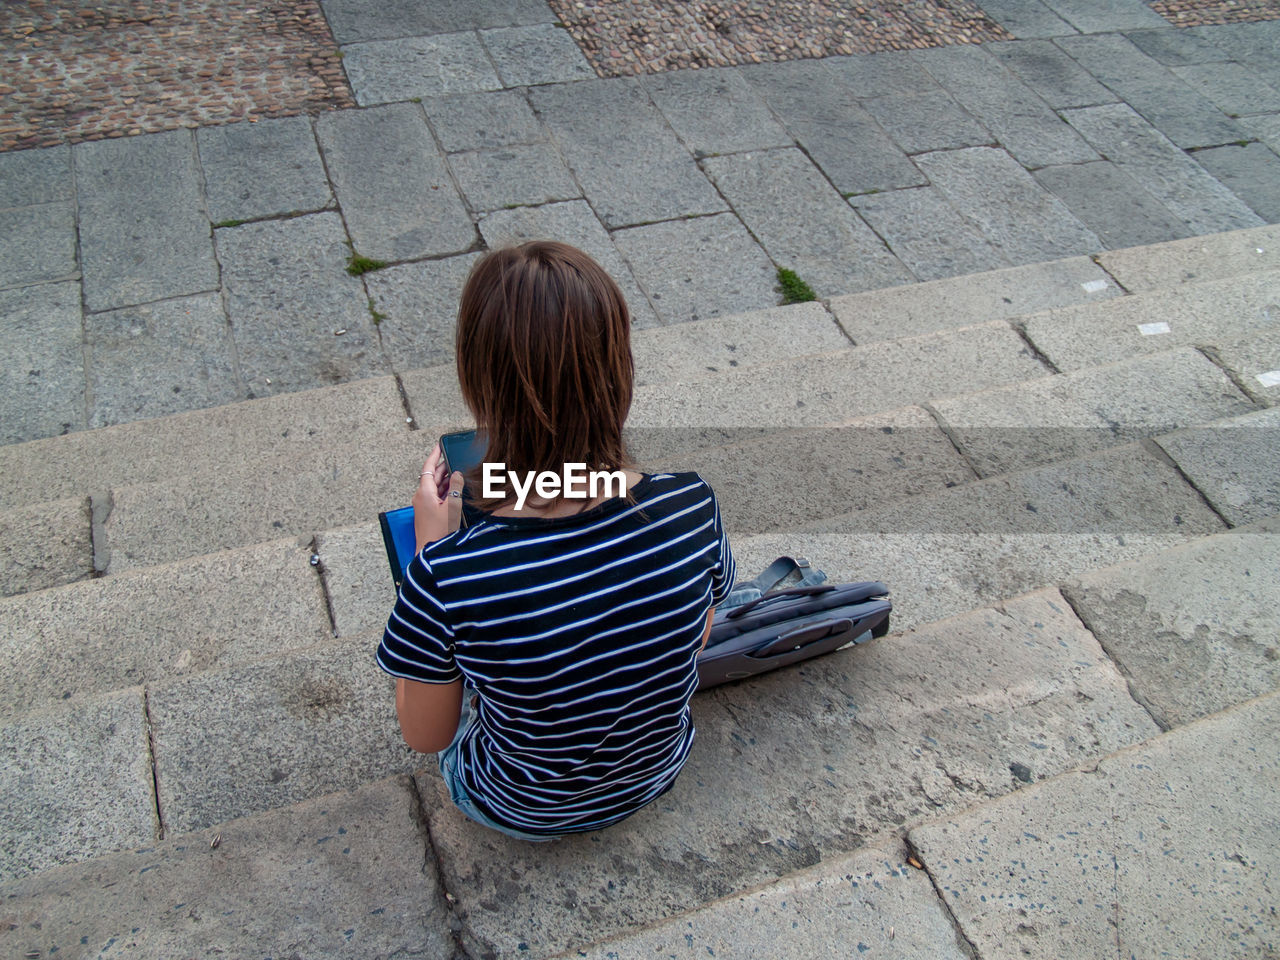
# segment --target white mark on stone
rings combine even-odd
[[[1138,331],[1144,336],[1167,334],[1171,332],[1170,325],[1166,322],[1156,322],[1152,323],[1138,324]]]
[[[1265,387],[1280,386],[1280,369],[1266,372],[1257,375],[1256,379]]]
[[[1086,293],[1095,293],[1106,289],[1108,285],[1106,280],[1100,279],[1096,279],[1080,284]]]

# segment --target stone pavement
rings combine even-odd
[[[803,59],[811,36],[757,64],[732,26],[761,5],[727,8],[713,53],[738,66],[617,76],[679,63],[631,30],[634,49],[574,42],[573,11],[531,0],[455,3],[322,0],[355,107],[115,137],[0,153],[0,682],[0,951],[7,955],[557,956],[810,956],[833,951],[928,957],[1275,954],[1277,700],[1280,332],[1280,4],[1238,4],[1247,22],[1212,25],[1217,4],[986,0],[979,45],[924,21],[897,22],[904,49]],[[744,570],[799,548],[837,579],[884,578],[895,590],[894,633],[878,643],[697,697],[698,749],[675,791],[624,826],[532,850],[461,821],[396,733],[386,682],[369,661],[390,596],[373,514],[404,499],[430,437],[467,422],[450,373],[452,314],[466,272],[484,248],[544,235],[583,246],[617,276],[635,313],[638,385],[631,445],[642,463],[696,467],[718,489]],[[820,302],[779,307],[777,268],[796,269]],[[798,478],[780,511],[773,492],[781,463]]]

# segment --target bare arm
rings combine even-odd
[[[712,624],[715,612],[715,607],[711,607],[708,612],[704,631],[701,642],[700,651],[705,649],[712,628]]]
[[[423,753],[439,752],[449,745],[456,733],[461,713],[463,683],[461,679],[445,684],[432,684],[398,678],[396,682],[396,707],[403,738],[413,750]]]

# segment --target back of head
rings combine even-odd
[[[588,470],[619,469],[628,463],[621,432],[632,400],[633,382],[629,311],[615,282],[593,259],[574,247],[551,241],[535,241],[490,252],[475,265],[462,292],[456,335],[457,366],[463,398],[489,437],[488,461],[504,462],[511,471],[563,471],[565,463],[584,463]]]

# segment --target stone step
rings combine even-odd
[[[668,798],[607,834],[618,855],[607,862],[585,852],[603,836],[573,838],[537,852],[464,822],[450,809],[434,772],[420,780],[435,851],[475,947],[518,956],[531,943],[536,955],[619,934],[633,921],[648,922],[894,835],[905,825],[1002,794],[1023,781],[1062,772],[1156,733],[1156,723],[1130,699],[1129,687],[1056,589],[1050,589],[912,628],[883,640],[698,696],[694,705],[701,733],[690,768]],[[7,879],[148,842],[156,811],[167,835],[183,834],[410,771],[423,762],[399,741],[389,680],[372,661],[376,631],[290,653],[56,705],[0,727],[8,755],[24,758],[21,770],[7,769],[0,793],[21,840],[2,868]],[[1184,575],[1176,566],[1201,550],[1218,553],[1194,562],[1239,583],[1243,569],[1280,569],[1280,522],[1207,538],[1156,558],[1152,582],[1170,590]],[[1218,607],[1190,611],[1190,621],[1213,616],[1228,633],[1249,622],[1273,637],[1279,591],[1268,580],[1259,584],[1256,605],[1234,621]],[[546,880],[514,889],[479,864],[512,861],[515,875]],[[66,764],[67,750],[95,729],[98,746],[89,763]],[[803,777],[801,785],[775,777],[782,754]],[[46,784],[58,802],[30,803],[35,783]],[[888,575],[900,604],[915,587]],[[662,895],[639,903],[626,899],[632,889]],[[1047,536],[1041,546],[1057,553],[1066,537]],[[1076,589],[1076,607],[1089,611],[1090,597]],[[752,538],[742,552],[744,565],[762,539]],[[529,915],[556,920],[530,929]],[[1212,585],[1193,597],[1220,596]],[[925,569],[920,581],[946,579]],[[721,785],[708,805],[707,784]],[[1224,551],[1244,560],[1223,565]]]
[[[451,808],[435,771],[419,776],[434,849],[469,935],[471,955],[555,952],[667,916],[896,834],[912,822],[1007,792],[1023,777],[1044,778],[1156,734],[1152,720],[1129,697],[1124,682],[1056,591],[1046,591],[836,654],[695,697],[694,710],[700,732],[690,764],[671,794],[609,833],[568,838],[536,850],[468,823]],[[30,804],[33,783],[47,784],[61,802],[32,804],[46,814],[22,818],[19,853],[7,855],[2,875],[16,879],[62,860],[87,860],[148,841],[155,809],[146,803],[149,742],[164,835],[180,835],[369,783],[423,764],[399,739],[390,681],[373,663],[374,635],[367,634],[247,665],[173,680],[98,698],[19,719],[0,729],[11,756],[27,757],[24,771],[7,770],[0,795]],[[67,763],[64,751],[30,749],[41,738],[73,742],[106,703],[126,712],[109,727],[115,752],[96,761],[126,770],[115,754],[138,758],[126,785],[106,799],[83,782],[101,771]],[[98,824],[138,809],[147,816],[123,839]],[[783,756],[795,776],[776,776]]]
[[[1252,393],[1280,398],[1280,270],[1240,277],[1191,284],[1091,305],[1054,310],[1026,318],[1019,323],[1028,339],[1060,370],[1075,370],[1137,356],[1166,351],[1177,346],[1212,347],[1215,356]]]
[[[1185,724],[1280,687],[1280,521],[1272,517],[1229,534],[1195,540],[1150,558],[1081,574],[1064,583],[1065,596],[1126,677],[1133,695],[1165,729]]]
[[[1138,247],[1106,251],[1096,257],[1097,262],[1126,290],[1137,293],[1172,287],[1183,283],[1204,281],[1280,269],[1280,224],[1263,226]]]
[[[1102,448],[1256,411],[1257,407],[1222,370],[1194,348],[1182,348],[934,402],[931,407],[979,475],[987,477],[1071,457]]]
[[[409,778],[395,777],[350,791],[165,840],[138,842],[138,849],[47,870],[35,876],[0,883],[5,922],[0,928],[0,952],[9,957],[83,957],[122,954],[135,957],[294,956],[302,943],[308,955],[363,960],[368,957],[419,956],[440,960],[453,956],[449,914],[428,849],[417,791]]]
[[[349,442],[335,436],[323,445],[289,448],[264,456],[113,489],[98,548],[111,574],[287,535],[302,536],[376,517],[377,512],[407,503],[435,432],[399,431]],[[900,400],[913,400],[1048,374],[1017,335],[1000,320],[990,324],[918,338],[787,359],[680,382],[638,388],[630,432],[635,456],[643,462],[672,464],[672,454],[723,444],[740,424],[703,419],[705,407],[735,396],[745,407],[741,417],[767,435],[801,423],[845,424],[860,414],[890,409]],[[972,475],[927,416],[917,409],[908,420],[925,428],[903,431],[917,446],[908,455],[920,462],[913,480],[893,462],[886,465],[902,474],[894,490],[908,489],[909,483],[950,482]],[[425,374],[404,376],[404,385],[419,423],[433,422],[436,414],[417,398],[440,387]],[[903,451],[891,450],[902,438],[875,443],[882,464]],[[803,438],[783,442],[782,450],[798,458],[807,454]],[[841,482],[833,462],[825,469],[836,485]],[[866,443],[850,446],[848,456],[862,455]],[[742,519],[760,518],[760,512],[748,506]],[[864,496],[874,496],[868,476],[862,486]],[[778,379],[788,383],[787,394],[772,387]],[[674,407],[667,401],[678,395],[683,406]]]
[[[903,843],[864,847],[858,852],[836,857],[763,886],[731,895],[644,929],[560,953],[556,959],[625,960],[652,957],[708,956],[722,958],[764,957],[789,960],[861,955],[944,960],[967,960],[970,956],[924,870],[911,866]]]
[[[88,497],[73,498],[0,510],[0,597],[66,584],[93,576],[94,558],[92,531],[92,509]]]
[[[1056,583],[1079,572],[1156,551],[1193,537],[1222,530],[1227,526],[1154,448],[1131,444],[997,478],[966,482],[972,475],[926,427],[909,422],[921,412],[907,408],[892,415],[901,426],[886,436],[877,417],[840,430],[799,432],[778,438],[711,449],[697,466],[717,491],[743,579],[747,579],[780,555],[805,555],[837,581],[883,579],[895,590],[895,625],[924,623]],[[318,534],[317,549],[337,633],[340,637],[380,629],[395,598],[378,524],[367,522]],[[1241,493],[1265,504],[1269,474],[1238,482]],[[830,474],[821,473],[833,449],[852,463],[861,451],[861,475],[849,476],[839,461]],[[797,459],[765,457],[794,441]]]
[[[1275,954],[1274,892],[1270,881],[1280,869],[1280,850],[1275,841],[1275,796],[1280,787],[1280,694],[1270,694],[1109,756],[1093,767],[1047,780],[957,815],[910,830],[910,842],[968,943],[983,957],[1021,956],[1039,960],[1073,957],[1129,956],[1260,957]]]
[[[1078,257],[1028,265],[831,298],[830,309],[842,327],[857,345],[1001,319],[1013,319],[1047,310],[1123,297],[1124,290],[1089,257]]]
[[[322,582],[309,562],[310,548],[287,538],[0,600],[0,649],[4,654],[0,671],[0,719],[116,690],[251,660],[333,639]]]
[[[271,456],[284,457],[291,451],[311,451],[336,442],[373,444],[389,436],[406,433],[406,412],[394,377],[384,377],[302,392],[292,393],[0,447],[0,509],[103,492],[111,488],[195,474],[214,476],[230,467]],[[438,386],[434,405],[442,420],[462,420],[466,415],[455,395],[451,403]]]

